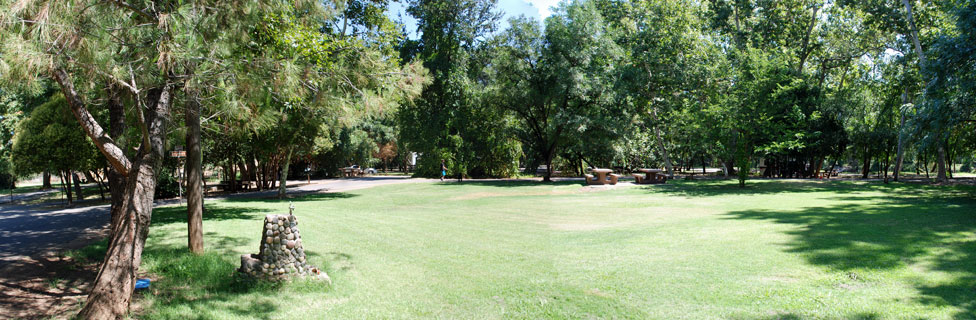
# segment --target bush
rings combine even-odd
[[[178,178],[176,176],[176,169],[179,164],[176,158],[166,157],[163,162],[162,168],[160,170],[157,177],[157,185],[155,191],[155,199],[170,198],[174,198],[180,195]]]
[[[14,186],[15,186],[16,181],[16,177],[10,174],[6,173],[0,173],[0,189],[8,189]]]

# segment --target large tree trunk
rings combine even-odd
[[[551,155],[546,157],[546,162],[547,168],[546,173],[544,177],[543,182],[550,182],[553,180],[551,179],[553,170],[552,167],[552,157]]]
[[[944,183],[948,181],[946,170],[946,152],[944,147],[941,143],[937,149],[937,176],[936,181],[939,183]]]
[[[871,160],[870,153],[866,148],[863,155],[862,172],[862,179],[867,179],[870,171]]]
[[[733,159],[722,160],[724,167],[724,173],[725,177],[729,177],[731,175],[736,174],[735,164],[735,160]]]
[[[550,182],[552,181],[551,177],[553,172],[552,163],[553,159],[555,156],[555,152],[557,145],[554,141],[545,151],[544,158],[547,166],[546,173],[544,177],[543,182]]]
[[[46,171],[42,173],[42,189],[50,189],[52,188],[51,179],[51,173]]]
[[[149,230],[152,213],[157,170],[161,165],[165,135],[165,128],[169,110],[171,89],[168,87],[159,93],[153,108],[146,117],[148,135],[145,139],[149,144],[140,148],[137,160],[133,162],[127,172],[125,190],[123,196],[123,212],[120,223],[113,227],[112,233],[114,236],[110,241],[106,254],[84,308],[78,316],[85,319],[118,319],[126,316],[134,289],[135,277],[141,262],[141,256]]]
[[[278,199],[284,199],[286,195],[287,191],[286,189],[287,185],[287,176],[291,160],[292,153],[293,149],[289,147],[285,155],[284,161],[281,167],[280,180],[278,194]]]
[[[158,157],[147,154],[134,163],[134,167],[127,178],[125,183],[123,212],[120,222],[113,226],[112,234],[105,258],[102,263],[84,308],[79,314],[79,318],[88,319],[120,319],[127,315],[135,283],[135,279],[141,260],[141,256],[148,234],[153,202],[153,196],[156,185],[156,172],[154,167],[158,167],[161,162]]]
[[[185,169],[187,188],[188,244],[189,251],[196,254],[202,254],[204,250],[202,219],[204,202],[202,180],[203,180],[201,142],[200,104],[191,96],[187,98],[185,117],[185,124],[187,129],[186,138],[186,156]]]
[[[172,85],[168,84],[161,89],[148,90],[144,104],[141,96],[135,96],[142,108],[137,108],[142,126],[142,143],[134,162],[124,155],[123,150],[104,130],[87,109],[79,94],[75,90],[72,81],[63,69],[52,69],[52,75],[59,84],[71,110],[82,128],[113,167],[126,177],[119,223],[112,226],[112,234],[107,251],[84,307],[77,317],[85,319],[118,319],[126,317],[134,288],[135,277],[141,261],[141,255],[148,233],[152,212],[157,171],[161,164],[171,103]]]

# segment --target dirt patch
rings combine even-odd
[[[46,252],[35,256],[3,261],[3,266],[0,270],[0,319],[70,319],[80,310],[87,297],[90,286],[96,275],[100,259],[88,260],[84,258],[77,260],[62,253],[68,250],[79,249],[107,236],[107,229],[86,235],[66,244],[57,251]]]
[[[89,287],[97,272],[98,263],[80,262],[65,256],[48,255],[42,257],[21,259],[3,268],[0,278],[0,318],[11,319],[70,319],[82,306],[86,298]]]
[[[607,293],[603,292],[598,289],[594,288],[584,291],[588,295],[595,296],[607,298],[611,297],[611,295]]]

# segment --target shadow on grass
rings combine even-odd
[[[961,310],[956,318],[976,318],[976,243],[972,236],[976,229],[976,200],[951,193],[931,193],[942,196],[925,196],[932,191],[927,188],[883,187],[855,185],[851,187],[840,187],[841,193],[863,189],[890,191],[889,196],[854,196],[838,198],[849,202],[830,206],[805,208],[798,211],[750,210],[730,212],[730,219],[766,220],[800,227],[786,233],[795,237],[787,245],[790,252],[798,253],[811,263],[846,272],[856,272],[864,270],[887,270],[905,267],[917,263],[931,262],[930,269],[950,273],[950,279],[933,286],[922,285],[918,288],[922,295],[918,302],[933,306],[951,306]]]
[[[240,266],[226,257],[227,250],[220,248],[240,243],[242,239],[226,239],[225,244],[208,247],[208,252],[203,255],[189,255],[183,247],[161,247],[147,248],[144,257],[144,265],[149,273],[156,277],[151,291],[143,292],[144,297],[152,300],[152,307],[148,309],[145,318],[167,318],[208,319],[215,317],[222,318],[252,318],[263,319],[272,318],[283,304],[280,298],[284,287],[293,286],[302,291],[327,291],[328,287],[325,283],[309,280],[296,280],[292,282],[280,283],[250,280],[237,276],[236,269]]]
[[[255,208],[229,207],[217,205],[205,205],[204,209],[203,218],[204,222],[213,221],[243,219],[253,219],[260,216],[259,214],[269,212],[271,210]],[[153,211],[152,225],[162,225],[176,223],[187,224],[187,208],[184,206],[170,206],[166,207],[155,208]]]
[[[730,195],[760,195],[773,194],[829,192],[835,194],[848,194],[873,191],[897,195],[910,194],[917,196],[948,197],[968,196],[973,197],[976,193],[976,187],[962,185],[948,186],[940,186],[912,183],[908,183],[858,182],[831,180],[797,180],[763,179],[761,180],[749,180],[744,188],[740,188],[736,180],[706,180],[684,181],[671,181],[663,185],[642,186],[642,188],[652,192],[670,194],[691,197],[704,197]]]
[[[753,317],[732,317],[732,319],[747,319],[754,320],[758,319],[765,320],[797,320],[808,319],[808,317],[804,317],[793,313],[785,313],[783,314],[777,314],[759,318]],[[860,313],[845,317],[844,319],[853,320],[870,320],[881,319],[882,317],[875,313]]]
[[[279,199],[275,196],[256,198],[239,198],[227,199],[226,201],[230,203],[284,203],[283,211],[284,209],[287,214],[287,202],[294,202],[323,201],[332,200],[353,198],[359,195],[342,192],[329,192],[327,193],[308,193],[295,196],[291,198]]]
[[[272,300],[259,298],[274,295],[280,286],[279,284],[249,281],[236,276],[234,271],[238,266],[217,254],[223,250],[211,250],[202,256],[188,254],[184,248],[151,248],[144,253],[145,265],[149,266],[147,271],[158,278],[153,284],[153,290],[143,293],[147,298],[152,297],[152,307],[146,318],[170,318],[177,317],[193,319],[207,319],[217,315],[225,317],[269,318],[277,311],[277,306]],[[191,310],[191,315],[186,314],[187,309]]]

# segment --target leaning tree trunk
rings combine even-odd
[[[93,174],[93,172],[88,170],[84,170],[86,171],[82,171],[88,181],[92,181],[95,182],[96,186],[98,187],[100,196],[100,200],[103,201],[105,200],[104,189],[102,181],[96,177],[97,173],[97,172]]]
[[[674,179],[674,172],[673,167],[666,148],[665,147],[661,131],[659,127],[658,115],[656,107],[652,107],[651,117],[654,122],[654,131],[657,145],[664,159],[665,165],[668,172],[669,179]]]
[[[113,226],[112,234],[115,235],[110,241],[105,258],[101,264],[92,289],[88,297],[85,307],[79,315],[81,319],[114,319],[123,318],[127,314],[135,284],[135,279],[141,260],[141,256],[149,230],[157,174],[154,168],[159,166],[161,157],[154,156],[147,153],[134,163],[125,184],[123,209],[119,223]]]
[[[918,29],[914,21],[912,3],[908,0],[901,0],[906,10],[907,19],[910,29],[910,33],[912,41],[918,55],[919,59],[920,70],[922,71],[923,77],[927,66],[927,61],[924,52],[921,47],[918,34]],[[938,168],[936,182],[943,183],[948,181],[946,174],[946,160],[945,149],[940,145],[937,149],[937,164]]]
[[[187,185],[187,189],[188,245],[189,251],[195,254],[202,254],[204,250],[204,245],[202,219],[204,201],[202,181],[203,180],[201,147],[200,104],[191,96],[187,100],[185,116],[186,134],[186,158],[185,169]]]
[[[65,171],[60,171],[59,176],[60,176],[63,192],[65,193],[67,200],[67,206],[71,206],[73,201],[71,179]]]
[[[110,164],[125,177],[121,216],[118,223],[112,226],[112,235],[106,253],[84,307],[77,317],[85,319],[117,319],[126,317],[134,288],[135,277],[141,261],[141,256],[148,233],[152,213],[157,170],[161,165],[171,103],[172,85],[168,84],[161,89],[148,90],[146,100],[136,92],[136,98],[142,108],[138,108],[142,131],[141,145],[133,161],[126,156],[123,150],[104,130],[87,109],[79,94],[75,90],[72,81],[64,69],[51,69],[53,78],[58,82],[72,112],[82,128]]]
[[[157,169],[161,166],[165,133],[165,115],[168,114],[169,94],[166,90],[155,104],[166,104],[157,108],[156,115],[151,115],[149,135],[149,146],[142,147],[136,160],[127,171],[123,196],[123,204],[119,223],[113,227],[111,239],[105,256],[88,297],[85,307],[79,314],[80,319],[116,319],[125,317],[128,312],[138,269],[141,263],[141,256],[149,230],[156,184]]]

